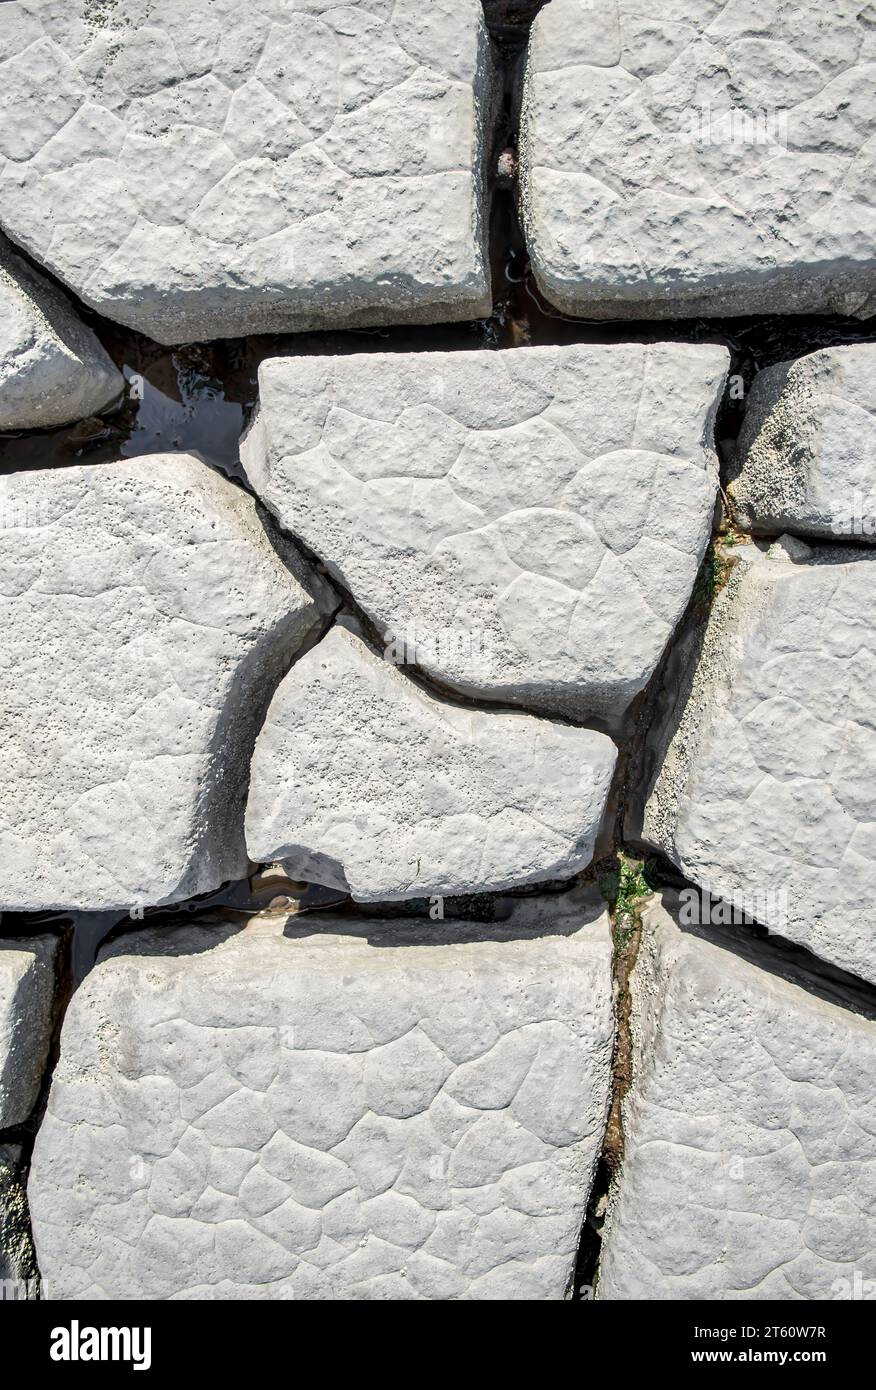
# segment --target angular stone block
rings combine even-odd
[[[876,1280],[876,1207],[872,1139],[876,1117],[871,1081],[876,1060],[876,1024],[805,986],[779,955],[762,946],[745,960],[730,933],[684,931],[658,901],[646,914],[642,948],[631,979],[635,1048],[632,1086],[623,1106],[626,1153],[606,1225],[597,1294],[600,1299],[815,1300],[851,1299]]]
[[[59,937],[47,934],[25,938],[0,938],[0,1130],[25,1124],[36,1104],[44,1078],[53,1028]]]
[[[652,735],[644,811],[631,807],[627,830],[666,853],[693,882],[843,969],[876,982],[876,618],[872,601],[876,572],[872,552],[832,546],[812,552],[800,542],[774,545],[768,555],[744,546],[725,590],[719,596],[702,640],[691,635],[668,662],[664,696],[669,713]]]
[[[54,908],[125,909],[181,899],[213,888],[246,872],[243,814],[252,744],[274,685],[299,645],[317,628],[329,597],[288,542],[268,535],[247,492],[191,455],[155,455],[116,463],[19,473],[0,478],[0,588],[4,609],[0,686],[5,714],[0,731],[0,907],[30,911]]]
[[[821,350],[765,369],[755,377],[748,399],[738,446],[737,475],[729,490],[740,522],[761,534],[793,533],[836,540],[848,538],[873,544],[876,539],[876,344],[862,343]]]
[[[602,819],[616,757],[615,745],[602,734],[513,712],[481,712],[437,700],[368,648],[354,630],[338,625],[318,645],[299,660],[277,689],[255,747],[246,820],[247,851],[255,862],[282,860],[291,877],[336,886],[361,901],[494,891],[549,878],[569,878],[589,865]]]
[[[617,720],[649,678],[686,604],[708,539],[716,490],[713,422],[728,360],[725,348],[678,344],[530,348],[524,351],[360,355],[267,360],[260,366],[260,409],[243,442],[242,457],[251,484],[284,525],[307,543],[409,661],[464,695],[527,706],[542,712]]]
[[[29,1187],[36,1248],[50,1298],[143,1299],[560,1299],[570,1278],[608,1107],[612,1042],[609,924],[596,897],[579,894],[519,901],[510,920],[485,925],[320,917],[318,923],[268,915],[249,924],[143,930],[113,943],[79,989],[68,1011],[46,1119],[37,1138]]]
[[[491,59],[479,0],[352,0],[342,7],[319,0],[126,0],[124,6],[81,0],[23,0],[0,9],[0,206],[6,232],[99,312],[167,344],[236,335],[382,323],[462,319],[490,313],[490,290],[485,254],[486,205],[483,164],[490,139]]]
[[[535,282],[549,301],[569,314],[614,319],[769,313],[835,313],[868,317],[876,310],[876,211],[873,204],[871,143],[876,115],[872,94],[876,45],[867,12],[851,0],[837,0],[827,10],[821,0],[736,0],[684,5],[668,0],[642,6],[623,0],[549,0],[532,27],[524,87],[521,129],[521,202]]]
[[[62,425],[99,412],[122,395],[125,381],[90,328],[81,320],[66,297],[10,250],[9,243],[0,235],[0,429],[46,428]]]

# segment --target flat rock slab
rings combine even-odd
[[[191,455],[156,455],[110,464],[18,473],[0,479],[0,588],[4,610],[0,680],[4,715],[0,735],[0,908],[36,911],[53,908],[124,909],[187,898],[245,873],[243,816],[250,752],[272,690],[292,655],[320,621],[328,596],[287,541],[267,534],[251,496]]]
[[[82,321],[66,297],[11,250],[10,244],[0,235],[0,430],[55,427],[98,413],[122,395],[125,381],[90,328]]]
[[[628,828],[667,854],[694,883],[845,970],[876,983],[876,619],[873,602],[876,558],[871,552],[831,546],[815,552],[792,540],[793,561],[778,542],[768,556],[747,546],[715,605],[699,651],[682,645],[666,667],[666,697],[672,704],[664,727],[655,726],[651,746],[652,775],[639,827],[632,808]]]
[[[612,1024],[609,930],[600,901],[585,893],[525,901],[506,924],[320,919],[318,927],[269,914],[248,925],[139,931],[114,943],[79,989],[67,1014],[46,1118],[37,1137],[29,1193],[39,1265],[51,1298],[140,1299],[560,1299],[570,1278],[609,1101]]]
[[[763,969],[736,954],[722,932],[714,942],[681,930],[659,902],[646,913],[642,948],[630,982],[636,1043],[632,1088],[624,1102],[625,1157],[604,1240],[597,1296],[602,1299],[830,1300],[866,1297],[859,1290],[876,1278],[876,1204],[872,1174],[872,1138],[876,1116],[871,1082],[876,1059],[876,1024],[776,973],[774,960]]]
[[[317,0],[129,0],[123,5],[95,5],[92,0],[27,0],[3,5],[0,83],[0,221],[10,236],[101,313],[167,344],[260,332],[476,317],[491,311],[485,253],[484,144],[489,141],[491,65],[480,0],[352,0],[342,7]]]
[[[785,532],[835,540],[847,538],[873,544],[876,540],[876,344],[862,343],[819,350],[794,361],[780,363],[757,373],[750,391],[738,446],[737,475],[729,490],[739,522],[757,533],[778,535]]]
[[[0,938],[0,1130],[24,1124],[36,1105],[46,1068],[54,1020],[59,937],[48,934],[26,938]]]
[[[613,742],[603,734],[514,712],[482,712],[439,701],[415,684],[395,666],[374,654],[355,631],[337,625],[319,644],[299,660],[277,689],[255,747],[246,820],[247,851],[255,862],[282,860],[292,879],[315,881],[351,892],[356,900],[369,901],[498,890],[548,878],[569,878],[590,864],[617,756]]]
[[[876,217],[872,197],[871,139],[876,115],[872,97],[876,58],[873,27],[861,5],[840,0],[827,10],[820,0],[779,0],[763,5],[709,0],[690,6],[664,0],[643,7],[626,0],[550,0],[533,23],[524,86],[521,132],[521,196],[525,230],[535,281],[549,301],[570,314],[613,318],[832,312],[866,317],[876,310]]]
[[[376,623],[398,657],[464,694],[575,717],[617,718],[647,682],[687,601],[709,536],[716,486],[713,422],[729,359],[724,348],[676,344],[530,348],[521,351],[358,355],[267,360],[259,367],[260,407],[241,447],[251,484],[286,527],[304,540]]]

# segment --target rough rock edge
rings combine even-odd
[[[531,101],[533,37],[541,10],[533,18],[523,71],[520,129],[520,197],[521,221],[535,284],[547,302],[565,314],[586,319],[628,320],[787,314],[836,314],[865,320],[876,313],[876,265],[860,267],[845,257],[846,265],[830,262],[834,269],[827,276],[812,266],[801,265],[762,273],[759,283],[753,283],[750,269],[743,278],[731,275],[715,285],[703,280],[688,289],[668,284],[656,285],[651,296],[643,296],[637,288],[619,291],[604,285],[570,282],[553,272],[541,257],[530,177],[529,151],[534,143],[534,120]]]
[[[257,840],[268,835],[263,821],[272,819],[274,812],[261,807],[258,829],[247,830],[247,842],[253,859],[262,862],[281,862],[291,880],[314,877],[316,882],[351,893],[357,903],[403,902],[412,898],[483,893],[500,893],[526,886],[534,887],[557,878],[570,879],[590,866],[606,816],[609,791],[617,760],[617,748],[607,736],[581,727],[582,741],[597,743],[611,756],[601,811],[593,820],[580,854],[589,856],[577,866],[550,864],[526,877],[507,875],[502,881],[489,883],[475,882],[449,890],[433,884],[415,883],[396,893],[371,891],[364,886],[350,887],[344,863],[335,859],[317,846],[310,847],[294,842],[296,825],[290,822],[285,840],[270,850]],[[402,694],[407,688],[411,700],[418,699],[433,708],[436,731],[440,726],[443,710],[499,720],[505,712],[501,708],[463,703],[459,698],[448,700],[411,682],[402,668],[384,661],[360,623],[350,615],[340,615],[334,626],[350,634],[364,649],[361,669],[363,686],[369,683],[369,672],[386,675],[386,697],[392,684]],[[543,717],[516,709],[511,717],[531,720],[543,726],[551,722]],[[594,763],[588,765],[588,772],[592,771],[594,793],[598,779],[597,749],[593,748]],[[270,706],[265,719],[265,726],[273,721]],[[256,754],[254,750],[251,768],[255,766]],[[318,656],[319,644],[311,651]],[[571,856],[571,841],[566,858]]]
[[[727,927],[680,927],[677,918],[679,899],[673,890],[656,891],[642,906],[641,930],[629,982],[630,999],[629,1026],[632,1060],[632,1080],[621,1101],[621,1124],[626,1129],[628,1114],[652,1068],[656,1040],[660,1031],[667,995],[666,984],[687,946],[687,935],[705,943],[708,949],[726,949],[743,970],[762,973],[766,982],[776,976],[794,989],[811,992],[831,1008],[876,1022],[876,988],[851,976],[811,954],[808,947],[792,947],[796,960],[783,961],[778,954],[781,948],[770,942],[756,942]],[[601,1241],[601,1253],[608,1248],[623,1188],[624,1171],[622,1162],[612,1174]],[[599,1270],[597,1266],[595,1299],[599,1300]],[[854,994],[843,988],[852,985]]]
[[[147,906],[165,906],[217,890],[228,879],[231,864],[242,877],[249,862],[245,845],[244,820],[253,747],[274,691],[293,660],[323,635],[340,601],[330,581],[309,563],[292,538],[285,534],[259,500],[195,454],[183,452],[173,454],[142,455],[103,465],[82,464],[80,470],[151,467],[156,460],[195,464],[223,490],[229,490],[241,536],[265,545],[311,603],[306,607],[287,606],[270,631],[266,631],[241,655],[224,704],[216,713],[215,725],[207,751],[220,754],[219,774],[201,782],[191,818],[209,827],[205,842],[194,844],[173,888],[148,900]],[[132,899],[127,893],[117,901],[100,901],[40,900],[39,906],[7,900],[0,905],[1,910],[18,912],[73,911],[92,912],[129,911]],[[50,476],[51,470],[9,475],[11,479]],[[3,500],[3,479],[0,475],[0,504]]]
[[[833,386],[842,387],[842,369],[833,349],[824,349],[768,367],[756,375],[749,395],[728,490],[739,524],[747,530],[764,535],[777,535],[784,532],[842,543],[829,515],[805,516],[815,508],[808,498],[809,465],[818,466],[818,444],[821,431],[820,405]],[[876,544],[876,535],[861,535],[863,542]]]
[[[674,863],[678,862],[672,851],[672,831],[703,734],[710,727],[722,703],[721,691],[732,695],[733,653],[746,637],[742,627],[765,611],[777,573],[773,565],[798,563],[808,567],[868,562],[868,554],[855,547],[835,546],[812,549],[796,537],[782,535],[765,553],[753,545],[740,547],[732,558],[728,581],[705,618],[677,640],[667,662],[660,693],[670,695],[655,721],[650,740],[646,740],[645,764],[628,811],[627,838],[664,853]],[[747,594],[745,604],[737,601],[747,576],[759,582],[757,592]]]
[[[483,13],[477,13],[478,32],[476,69],[473,87],[475,139],[472,150],[473,210],[472,242],[473,262],[467,289],[459,285],[443,292],[433,285],[429,302],[404,303],[404,297],[376,302],[376,281],[368,282],[368,293],[361,297],[373,300],[357,310],[326,312],[314,308],[302,313],[294,312],[295,289],[290,289],[287,301],[265,306],[256,295],[251,303],[227,304],[220,310],[208,310],[205,317],[214,319],[211,331],[197,329],[198,309],[186,314],[187,332],[179,337],[180,306],[177,300],[164,310],[155,302],[148,326],[135,312],[133,322],[125,308],[131,297],[114,298],[108,294],[98,299],[91,297],[86,286],[72,286],[58,273],[54,277],[104,317],[149,337],[163,346],[182,346],[194,341],[242,337],[257,334],[289,334],[409,325],[435,325],[489,317],[493,309],[489,241],[489,188],[497,110],[501,97],[492,42]],[[21,238],[21,247],[49,274],[54,274],[43,262],[47,252]],[[94,23],[103,27],[106,21],[95,13]]]
[[[100,950],[98,966],[115,958],[142,961],[157,983],[174,957],[218,951],[217,958],[210,961],[203,979],[224,978],[227,967],[221,957],[221,946],[246,929],[256,936],[299,935],[305,939],[316,935],[326,938],[328,947],[343,947],[344,938],[357,938],[362,944],[392,946],[484,945],[488,948],[485,965],[488,977],[492,969],[490,948],[508,943],[567,938],[575,942],[597,972],[600,961],[605,970],[605,988],[597,1006],[607,1014],[604,1044],[606,1081],[601,1113],[599,1091],[594,1091],[592,1153],[589,1172],[577,1171],[582,1216],[599,1158],[600,1143],[610,1101],[610,1061],[613,1043],[615,1006],[610,981],[611,944],[605,903],[591,885],[579,884],[565,893],[505,899],[509,911],[502,921],[491,923],[452,921],[437,927],[421,919],[373,920],[330,916],[321,919],[317,929],[307,924],[300,926],[284,912],[269,911],[246,923],[214,915],[195,923],[184,918],[161,927],[126,931]],[[500,953],[493,956],[500,975],[506,971],[507,957]],[[97,1038],[98,1057],[107,1054],[108,1043]],[[571,1276],[575,1255],[574,1235],[569,1252]],[[51,1286],[43,1285],[46,1297],[52,1298]],[[463,1296],[479,1298],[476,1289]],[[74,1068],[73,1083],[81,1074]],[[221,1292],[212,1296],[228,1297]]]
[[[56,285],[35,271],[0,233],[0,292],[22,299],[27,317],[37,322],[38,330],[26,349],[11,359],[9,372],[0,369],[0,430],[60,427],[109,408],[123,395],[125,382],[93,331],[79,318],[72,303]]]
[[[674,644],[696,579],[687,594],[680,597],[674,622],[666,621],[668,629],[664,645],[643,677],[593,683],[587,693],[568,681],[557,686],[544,679],[530,679],[523,688],[510,681],[485,686],[465,677],[451,677],[436,664],[413,663],[412,668],[437,696],[476,704],[480,707],[517,708],[535,717],[564,720],[599,730],[616,741],[623,738],[630,706],[640,696]],[[341,562],[327,553],[315,553],[294,529],[294,519],[282,519],[276,490],[272,481],[276,465],[292,457],[282,453],[274,441],[261,397],[262,372],[287,360],[270,356],[259,364],[260,397],[240,438],[240,456],[250,487],[291,536],[321,563],[351,608],[363,616],[369,628],[394,627],[389,617],[379,620],[352,589]],[[716,501],[720,482],[720,458],[714,436],[732,362],[726,345],[673,339],[640,342],[635,340],[613,343],[553,342],[534,347],[535,352],[560,354],[577,349],[607,352],[640,346],[643,350],[642,382],[656,353],[678,353],[678,371],[686,371],[685,354],[715,352],[722,357],[722,367],[705,410],[696,455],[684,456],[692,467],[697,464],[710,477]],[[699,567],[708,551],[710,539],[706,534],[697,561]],[[422,356],[459,357],[460,352],[439,350]]]
[[[11,1002],[11,1033],[8,1052],[0,1057],[0,1131],[26,1124],[38,1103],[50,1054],[60,982],[61,960],[61,940],[59,936],[44,933],[29,937],[20,936],[0,938],[0,964],[8,948],[31,958],[18,977]]]
[[[15,1285],[14,1295],[18,1301],[34,1301],[38,1295],[38,1271],[30,1223],[21,1146],[17,1144],[0,1142],[0,1298],[9,1297],[3,1285],[12,1280]]]

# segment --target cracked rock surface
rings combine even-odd
[[[319,931],[269,914],[240,930],[230,924],[134,933],[112,944],[73,998],[63,1029],[62,1054],[34,1154],[29,1192],[39,1264],[52,1298],[561,1298],[574,1266],[576,1245],[608,1107],[612,1037],[608,921],[597,898],[578,892],[519,904],[510,921],[489,930],[461,924],[321,918]]]
[[[526,72],[521,129],[522,208],[533,271],[542,293],[566,313],[613,318],[762,313],[842,313],[866,317],[876,311],[876,271],[871,143],[876,119],[872,98],[876,45],[871,15],[855,0],[774,0],[758,5],[709,0],[692,7],[659,0],[646,7],[623,0],[550,0],[533,21]]]
[[[451,320],[489,313],[490,293],[483,251],[485,208],[482,167],[490,103],[491,63],[479,0],[353,0],[343,6],[307,0],[140,0],[97,6],[90,0],[24,0],[0,6],[0,219],[8,234],[98,311],[163,343],[354,324]]]
[[[246,820],[248,854],[257,863],[282,859],[292,880],[306,879],[337,887],[364,901],[499,890],[528,882],[571,876],[590,863],[615,763],[616,747],[602,734],[513,712],[482,712],[436,700],[389,662],[374,654],[355,631],[338,625],[317,646],[299,660],[277,689],[255,747]]]
[[[876,617],[876,350],[874,0],[287,0],[0,0],[0,1298],[68,1300],[854,1300],[876,1296]]]
[[[876,644],[872,598],[876,569],[871,552],[838,547],[815,550],[790,541],[795,560],[777,543],[767,555],[747,546],[713,609],[700,649],[682,652],[666,678],[670,717],[652,736],[652,771],[640,827],[642,838],[668,855],[694,883],[746,911],[760,923],[865,980],[876,981],[876,921],[873,888],[876,812],[876,741],[872,694],[876,677]]]
[[[320,557],[389,640],[395,639],[423,671],[467,696],[525,705],[536,711],[616,720],[649,679],[688,599],[710,532],[718,476],[713,441],[714,414],[728,365],[725,348],[682,344],[536,347],[523,352],[383,353],[267,360],[259,368],[260,409],[241,446],[248,480],[282,523]]]
[[[756,532],[773,535],[786,532],[838,541],[849,537],[872,544],[876,539],[876,344],[864,343],[829,348],[759,371],[749,394],[738,449],[738,474],[729,491],[741,522]]]
[[[876,1211],[872,1175],[875,1114],[871,1080],[876,1059],[876,1027],[871,1021],[807,992],[795,982],[738,958],[716,932],[713,940],[679,929],[676,918],[656,899],[646,913],[643,942],[631,982],[636,1053],[633,1086],[624,1104],[626,1151],[622,1181],[609,1214],[598,1289],[601,1299],[826,1300],[849,1296],[854,1278],[876,1277]]]
[[[249,759],[255,733],[274,685],[330,601],[323,583],[312,578],[291,544],[267,533],[249,495],[193,456],[175,453],[100,465],[17,473],[0,479],[0,586],[4,607],[0,677],[4,718],[0,734],[0,907],[32,911],[73,906],[92,911],[167,902],[204,892],[244,873],[243,812]]]
[[[37,1101],[47,1061],[53,1026],[59,943],[59,937],[47,934],[25,938],[0,937],[0,1130],[24,1124],[28,1119]]]
[[[47,428],[68,423],[101,411],[121,395],[125,382],[91,329],[80,318],[65,296],[10,249],[10,244],[0,234],[0,429]]]

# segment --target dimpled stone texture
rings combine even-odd
[[[349,0],[134,0],[100,5],[91,0],[24,0],[0,5],[0,219],[7,234],[101,313],[165,343],[356,324],[459,319],[490,313],[490,294],[484,258],[483,142],[490,109],[491,60],[479,0]]]
[[[293,667],[276,692],[255,746],[246,819],[247,848],[256,862],[283,860],[292,879],[313,880],[351,892],[358,901],[370,901],[497,890],[549,878],[569,878],[590,864],[617,756],[613,742],[602,734],[514,712],[470,710],[435,699],[393,665],[374,654],[355,632],[339,625]]]
[[[712,427],[728,361],[725,348],[682,344],[534,347],[525,351],[386,354],[270,359],[260,365],[260,409],[242,444],[243,465],[258,495],[347,588],[385,636],[398,639],[422,670],[470,698],[521,704],[540,712],[616,720],[647,682],[688,600],[709,535],[717,480]]]
[[[67,1014],[46,1118],[37,1138],[29,1189],[38,1259],[52,1298],[141,1299],[560,1299],[570,1278],[609,1100],[612,1022],[609,924],[599,899],[580,893],[519,904],[511,921],[484,925],[321,917],[318,926],[266,915],[240,927],[144,929],[115,942],[80,987]]]
[[[192,455],[168,453],[107,464],[22,472],[0,478],[0,591],[4,609],[0,669],[0,908],[36,911],[54,908],[129,909],[193,896],[246,873],[243,818],[251,746],[272,690],[295,650],[319,624],[328,597],[289,542],[268,537],[251,496]]]
[[[657,0],[646,6],[628,0],[552,0],[537,15],[531,34],[521,120],[522,217],[536,283],[548,300],[567,313],[616,319],[787,312],[871,315],[876,307],[872,138],[876,129],[876,35],[870,10],[855,0],[699,0]]]
[[[667,699],[677,701],[665,724],[652,726],[651,772],[643,817],[631,813],[628,831],[665,852],[693,882],[750,913],[760,924],[804,946],[844,970],[876,983],[876,624],[872,599],[876,573],[873,552],[839,547],[808,548],[792,541],[793,560],[779,543],[767,555],[747,546],[714,606],[699,655],[683,654],[666,668]]]
[[[861,343],[819,350],[794,361],[781,363],[758,372],[749,394],[738,446],[737,475],[729,490],[738,520],[755,532],[773,535],[785,532],[834,540],[852,538],[872,544],[876,541],[876,343]]]
[[[876,1061],[875,1023],[781,975],[776,957],[754,964],[736,954],[725,933],[692,934],[681,930],[659,901],[646,911],[643,943],[631,980],[635,1045],[632,1087],[624,1103],[625,1158],[604,1238],[597,1297],[602,1299],[817,1300],[849,1299],[876,1278],[876,1189],[872,1173],[876,1109],[871,1082]]]
[[[0,429],[47,428],[68,423],[99,412],[121,395],[125,382],[91,329],[80,319],[65,296],[12,252],[8,242],[0,235]]]

